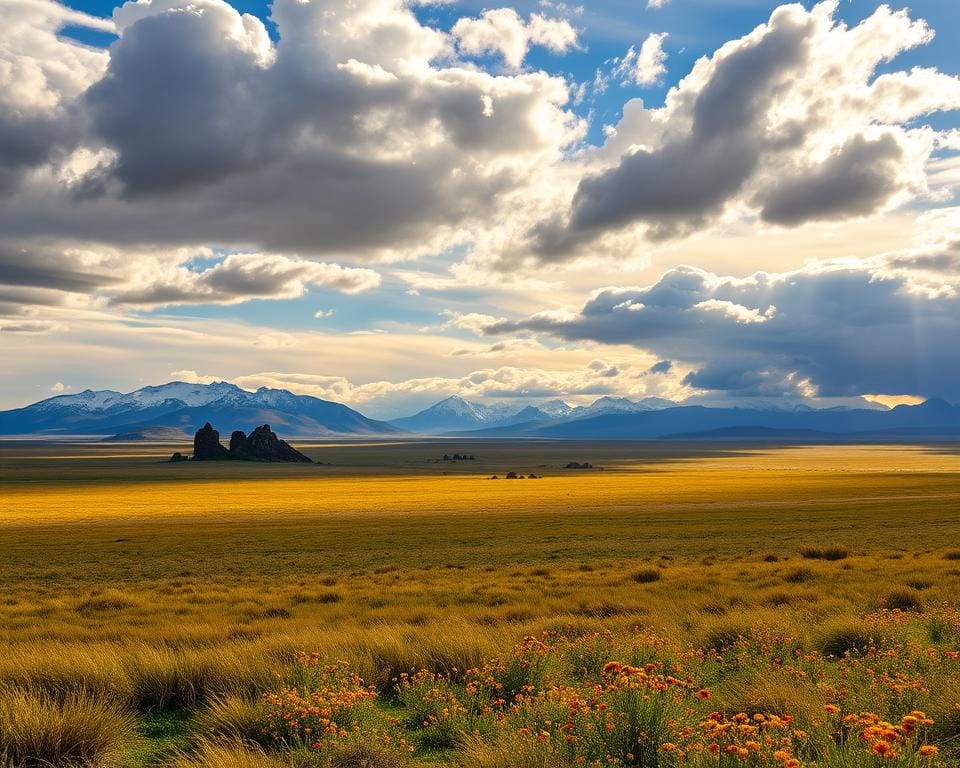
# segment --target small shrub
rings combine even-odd
[[[643,584],[648,583],[658,582],[662,577],[661,570],[654,568],[647,568],[635,572],[630,576],[635,582]]]
[[[770,552],[763,557],[763,561],[767,563],[772,563],[779,562],[779,556]]]
[[[915,590],[920,591],[926,590],[933,586],[933,582],[925,579],[912,579],[906,581],[907,586]]]
[[[944,554],[944,559],[953,561],[956,560],[960,560],[960,550],[950,550]]]

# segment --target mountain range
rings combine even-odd
[[[207,422],[228,425],[230,429],[249,430],[266,423],[288,437],[442,435],[488,438],[617,439],[809,440],[826,439],[915,439],[960,438],[960,407],[939,399],[887,409],[875,406],[816,409],[805,405],[763,403],[755,407],[717,407],[683,404],[657,398],[634,399],[603,397],[586,406],[573,407],[558,399],[534,404],[492,405],[472,403],[458,396],[449,397],[413,415],[388,422],[371,419],[344,405],[279,389],[261,388],[253,393],[226,382],[204,384],[174,383],[145,387],[126,394],[110,390],[92,391],[55,396],[22,408],[0,412],[0,435],[99,436],[114,440],[180,440]]]
[[[229,425],[230,429],[251,430],[262,424],[269,424],[286,436],[308,437],[351,435],[373,436],[398,434],[402,431],[384,422],[371,419],[344,405],[309,396],[296,395],[285,390],[264,388],[251,393],[227,382],[204,384],[173,382],[158,386],[148,386],[126,394],[110,390],[92,391],[56,396],[22,408],[0,412],[0,435],[111,435],[131,439],[151,439],[151,435],[163,434],[163,429],[184,432],[191,435],[206,422]]]

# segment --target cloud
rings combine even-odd
[[[560,261],[603,246],[603,238],[617,232],[659,241],[708,228],[726,215],[742,217],[757,213],[768,222],[791,227],[815,220],[853,218],[872,214],[927,192],[924,167],[934,146],[934,131],[913,126],[912,121],[927,114],[960,107],[960,79],[929,68],[875,75],[877,69],[903,51],[927,43],[933,34],[926,24],[883,6],[854,28],[835,22],[836,2],[823,2],[807,12],[799,5],[784,5],[772,12],[769,22],[697,62],[690,73],[668,93],[664,107],[652,110],[635,101],[627,104],[622,122],[613,128],[597,159],[610,165],[581,178],[565,212],[544,218],[528,232],[528,243],[543,262]]]
[[[108,58],[106,53],[74,44],[57,36],[57,32],[66,24],[111,32],[113,24],[46,0],[0,0],[0,102],[0,196],[13,193],[27,172],[68,152],[79,140],[78,126],[83,121],[74,108],[74,100],[103,73]]]
[[[497,321],[480,329],[487,335],[518,333],[545,334],[569,341],[635,345],[645,351],[685,363],[690,369],[683,382],[696,389],[725,391],[740,395],[781,395],[841,397],[881,393],[960,398],[960,348],[955,342],[960,330],[960,236],[930,245],[870,258],[811,263],[798,270],[774,274],[759,272],[745,278],[723,276],[689,266],[672,268],[647,287],[612,287],[596,291],[576,313],[543,312],[515,321]],[[657,363],[662,372],[673,367]]]
[[[91,308],[104,304],[119,306],[158,306],[180,304],[236,304],[252,299],[289,299],[302,297],[312,286],[351,295],[376,288],[381,282],[380,273],[368,268],[356,268],[269,253],[236,253],[225,255],[217,264],[207,265],[218,256],[208,248],[122,249],[98,243],[9,241],[0,240],[0,316],[19,316],[31,307],[52,306]]]
[[[650,86],[659,83],[662,79],[666,72],[666,61],[667,55],[663,48],[663,41],[668,37],[667,33],[651,33],[645,38],[638,52],[632,45],[625,55],[617,63],[612,72],[614,76],[620,78],[623,84],[633,84],[641,86]]]
[[[72,387],[61,382],[57,382],[51,386],[49,390],[52,394],[61,394],[73,388]]]
[[[17,35],[0,32],[0,62],[9,57],[20,70],[35,60],[43,73],[75,70],[84,74],[54,90],[36,118],[9,128],[3,121],[18,112],[0,111],[0,169],[10,167],[18,185],[0,210],[0,231],[19,240],[41,237],[137,246],[162,244],[383,261],[435,253],[463,240],[511,205],[510,195],[530,190],[584,133],[584,123],[566,109],[570,89],[564,78],[537,71],[495,75],[457,59],[453,36],[422,24],[403,0],[279,0],[271,7],[279,38],[274,44],[261,21],[219,0],[163,0],[128,2],[113,14],[119,38],[107,51],[93,51],[55,34],[73,16],[47,0],[3,0],[7,5],[47,8],[49,20],[26,19],[22,26],[40,29],[43,45],[22,46]],[[570,24],[534,14],[523,25],[526,43],[565,51],[576,42]]]
[[[564,53],[578,46],[578,31],[565,19],[551,19],[537,13],[531,14],[526,23],[512,7],[486,10],[477,18],[461,18],[452,26],[451,33],[456,39],[459,51],[466,55],[501,54],[507,66],[517,70],[521,67],[531,45],[542,46],[555,53]]]
[[[111,298],[112,303],[122,305],[225,304],[242,302],[253,298],[278,299],[297,298],[305,294],[309,287],[315,286],[350,294],[368,290],[380,285],[380,274],[367,268],[347,268],[334,264],[320,263],[274,254],[248,253],[229,255],[220,263],[208,269],[196,271],[184,266],[178,266],[162,281],[153,282],[142,288],[133,288],[116,294]]]

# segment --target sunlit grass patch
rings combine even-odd
[[[85,768],[119,768],[125,748],[135,732],[135,720],[130,713],[81,693],[71,693],[57,699],[48,693],[19,689],[0,689],[0,764],[7,768],[46,768],[50,766]]]

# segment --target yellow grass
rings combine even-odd
[[[641,444],[461,443],[319,444],[305,448],[323,466],[165,464],[159,460],[181,446],[0,446],[0,683],[56,700],[82,694],[101,704],[152,713],[187,708],[196,714],[192,740],[250,731],[251,701],[276,686],[298,649],[350,660],[364,678],[385,692],[399,673],[413,669],[462,670],[509,649],[524,635],[565,626],[585,633],[608,630],[621,639],[642,625],[683,644],[724,645],[760,626],[787,633],[805,650],[841,647],[862,630],[864,618],[893,599],[916,606],[917,642],[959,643],[950,627],[934,627],[943,606],[957,606],[960,563],[947,557],[960,543],[960,454],[950,447],[866,446],[793,447]],[[733,706],[787,706],[808,714],[823,705],[822,695],[759,675],[732,675],[716,692]],[[211,744],[176,765],[275,765],[276,757]],[[475,453],[478,463],[443,464],[436,458],[455,451]],[[545,476],[536,480],[490,480],[510,470]],[[599,469],[583,472],[562,469],[570,461],[590,460]],[[476,756],[512,749],[506,742],[476,746]],[[831,561],[810,554],[832,548],[847,555]],[[953,697],[960,683],[947,677],[938,684]]]

